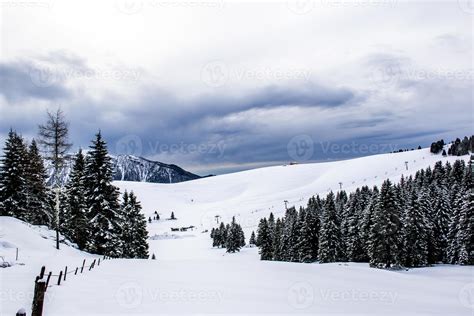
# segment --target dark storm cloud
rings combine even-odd
[[[298,107],[337,107],[346,105],[357,100],[354,92],[345,88],[332,88],[313,83],[293,87],[280,86],[274,85],[238,94],[227,94],[219,93],[202,95],[191,99],[181,99],[168,92],[155,88],[145,91],[138,102],[141,107],[129,110],[130,115],[154,117],[156,120],[149,120],[153,126],[180,126],[194,124],[205,118],[219,118],[255,109],[269,109],[289,106]]]
[[[353,92],[348,89],[336,89],[314,84],[307,84],[294,88],[275,86],[269,86],[251,95],[243,100],[247,109],[256,108],[263,108],[285,106],[291,105],[298,106],[309,106],[334,107],[341,106],[350,102],[355,96]]]
[[[0,63],[0,94],[4,96],[9,102],[14,103],[28,100],[37,99],[49,101],[64,99],[70,100],[73,93],[72,89],[67,87],[68,80],[75,79],[81,74],[91,74],[95,71],[87,67],[85,59],[71,53],[63,51],[54,51],[44,55],[40,55],[33,59],[22,59],[9,62]]]
[[[387,83],[390,89],[408,91],[413,98],[398,99],[392,94],[373,100],[379,91],[358,90],[315,83],[270,85],[252,89],[228,91],[217,89],[212,93],[183,97],[177,92],[154,86],[137,86],[138,92],[132,97],[123,97],[118,89],[93,97],[84,89],[71,87],[65,76],[41,77],[32,77],[36,70],[45,69],[41,63],[61,65],[70,69],[88,69],[86,61],[74,56],[58,53],[41,57],[40,63],[18,62],[0,65],[0,91],[7,103],[0,103],[1,133],[5,134],[10,126],[29,137],[37,133],[37,124],[44,120],[46,108],[53,109],[61,105],[71,123],[71,137],[76,147],[87,148],[97,130],[101,129],[112,153],[130,153],[149,157],[184,166],[209,165],[209,174],[214,170],[239,170],[251,163],[259,165],[281,163],[292,160],[287,149],[293,136],[306,135],[311,136],[314,153],[307,161],[347,158],[396,150],[420,145],[425,146],[440,137],[450,140],[454,136],[463,136],[468,128],[469,115],[462,115],[471,105],[469,82],[448,80],[442,77],[425,80],[407,80],[403,77],[391,78],[411,63],[407,58],[389,54],[370,55],[364,62],[370,67],[375,67],[376,80],[381,79],[383,85],[367,90],[382,90]],[[352,150],[347,151],[337,150],[343,145]],[[137,142],[133,147],[127,148],[131,141]],[[438,118],[440,112],[444,113],[442,122]],[[364,148],[370,145],[372,149],[368,152]],[[35,106],[38,101],[47,105]]]
[[[358,128],[363,127],[374,127],[382,123],[384,123],[390,121],[390,120],[395,118],[394,115],[388,115],[385,117],[377,117],[365,119],[361,119],[355,118],[351,121],[347,122],[343,122],[341,125],[341,128],[348,129]]]
[[[47,68],[42,68],[27,62],[21,61],[7,64],[0,62],[0,93],[10,102],[16,102],[28,99],[35,99],[54,100],[69,97],[71,93],[57,78],[53,72]]]
[[[231,116],[255,110],[285,109],[287,107],[299,107],[306,108],[315,107],[328,108],[341,107],[354,101],[355,95],[352,91],[345,89],[326,88],[320,85],[312,85],[296,88],[273,86],[236,96],[231,95],[225,96],[219,94],[199,96],[193,99],[180,99],[169,93],[155,88],[152,92],[142,94],[142,98],[132,102],[141,106],[124,105],[123,115],[127,121],[106,123],[112,152],[118,148],[115,144],[119,144],[130,135],[140,135],[141,154],[146,155],[154,155],[159,154],[160,145],[193,144],[215,144],[221,141],[226,141],[225,156],[218,159],[223,160],[242,162],[248,160],[265,161],[275,156],[276,152],[282,151],[283,146],[281,140],[270,134],[264,139],[254,131],[255,125],[250,122],[241,122],[230,125],[222,122]],[[90,120],[82,118],[82,121],[95,122],[103,126],[106,118],[101,118],[101,114],[95,114]],[[215,160],[218,152],[208,152],[198,159]],[[83,111],[78,116],[84,115]],[[77,106],[77,110],[83,107]],[[284,158],[280,155],[278,159]]]

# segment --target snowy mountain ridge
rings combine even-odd
[[[120,155],[116,156],[111,156],[113,166],[114,180],[121,181],[152,182],[150,183],[176,183],[198,179],[202,177],[185,170],[178,166],[173,164],[166,164],[161,162],[155,161],[140,157],[129,155]],[[74,163],[74,155],[67,155],[65,165],[60,175],[61,183],[66,183],[67,182]],[[52,166],[46,162],[46,168],[48,172],[48,185],[53,174]]]

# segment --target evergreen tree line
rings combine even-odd
[[[458,138],[452,143],[448,150],[448,155],[460,156],[468,154],[470,150],[470,152],[474,152],[474,135],[470,137],[464,137],[463,140],[462,140]]]
[[[262,260],[269,260],[295,262],[318,262],[322,263],[346,261],[355,262],[369,262],[372,267],[386,268],[405,267],[420,267],[438,263],[474,265],[474,226],[473,159],[468,165],[462,160],[457,160],[453,164],[437,162],[434,167],[418,171],[414,177],[402,178],[397,185],[386,179],[380,188],[376,186],[372,189],[364,185],[348,195],[345,191],[331,192],[323,199],[318,196],[310,198],[306,207],[298,210],[294,207],[287,209],[284,217],[275,220],[273,214],[261,220],[258,226],[256,243]]]
[[[133,192],[125,192],[121,201],[119,190],[112,183],[112,166],[106,144],[99,131],[86,156],[80,150],[74,158],[74,165],[68,182],[60,197],[59,231],[66,237],[77,244],[80,249],[99,254],[103,254],[113,257],[138,258],[148,258],[148,251],[146,221],[141,211],[141,206]],[[48,176],[43,159],[34,140],[28,145],[22,136],[11,130],[6,141],[0,167],[0,216],[11,216],[35,225],[45,225],[51,228],[56,228],[54,216],[54,199],[53,188],[47,186],[46,181]]]
[[[448,149],[447,154],[444,149],[445,143],[443,139],[437,141],[432,143],[430,147],[430,152],[436,154],[442,152],[444,156],[450,155],[455,156],[461,156],[469,154],[469,152],[474,152],[474,135],[469,137],[465,136],[462,140],[460,138],[456,138],[456,140],[452,142]]]
[[[213,247],[226,248],[227,252],[233,253],[238,251],[245,246],[245,236],[242,228],[240,224],[236,223],[235,218],[233,216],[231,224],[225,225],[222,221],[219,228],[213,228],[210,235],[213,240]]]

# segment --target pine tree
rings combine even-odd
[[[215,228],[213,228],[211,232],[211,237],[213,241],[212,247],[219,247],[221,243],[220,240],[220,230]]]
[[[346,258],[347,261],[361,262],[366,260],[366,253],[365,246],[363,242],[361,229],[361,225],[363,214],[364,203],[361,190],[357,189],[352,199],[349,200],[348,204],[346,204],[346,208],[351,209],[347,213],[347,227],[344,245],[346,246],[345,252]]]
[[[428,229],[427,232],[428,237],[427,238],[428,260],[428,264],[434,264],[440,252],[438,244],[434,234],[435,220],[435,214],[433,206],[430,195],[430,184],[426,183],[418,192],[419,200],[421,211],[425,216],[427,220]]]
[[[122,228],[122,243],[123,241],[122,255],[121,256],[125,258],[134,258],[134,249],[132,244],[134,236],[133,232],[132,223],[129,219],[133,211],[128,191],[125,190],[122,196],[121,211],[122,219],[123,223]]]
[[[458,235],[460,227],[461,214],[461,210],[463,203],[464,192],[463,187],[455,183],[451,190],[451,201],[452,213],[448,236],[448,248],[447,259],[448,263],[455,264],[459,263],[460,243],[459,245]]]
[[[273,248],[272,256],[274,261],[279,261],[283,260],[282,253],[283,253],[282,244],[282,235],[284,224],[284,223],[279,217],[276,221],[274,234],[273,236],[273,240],[272,244]]]
[[[297,229],[298,213],[294,207],[292,207],[287,209],[285,214],[280,249],[282,250],[280,255],[283,261],[296,262],[298,261],[299,257],[296,247],[298,240],[296,231]],[[273,248],[269,240],[270,248]]]
[[[249,241],[249,245],[254,245],[252,246],[256,245],[256,238],[255,233],[256,232],[252,231],[251,236]]]
[[[237,228],[239,239],[239,244],[240,248],[244,247],[246,245],[245,240],[245,235],[243,230],[240,224],[237,224]]]
[[[271,237],[267,219],[265,217],[260,223],[258,232],[259,244],[259,253],[261,257],[261,260],[272,260],[273,255],[273,251],[271,243]]]
[[[29,223],[36,225],[51,225],[53,220],[52,215],[52,209],[50,208],[49,191],[46,185],[47,174],[44,165],[43,160],[40,154],[35,140],[33,139],[28,150],[27,155],[26,174],[25,174],[27,190],[27,212],[28,214],[27,219]]]
[[[426,216],[423,212],[417,192],[414,189],[411,194],[408,208],[405,213],[403,221],[402,235],[403,237],[403,264],[408,267],[415,267],[426,266],[428,263],[428,246],[429,230],[430,228],[427,221]]]
[[[459,221],[460,228],[456,237],[458,242],[459,248],[459,264],[466,265],[474,265],[474,195],[472,190],[466,197],[461,210],[460,219],[460,223]]]
[[[463,182],[463,194],[460,205],[459,222],[459,227],[456,236],[459,258],[458,263],[464,265],[474,265],[474,195],[473,182],[474,170],[472,165],[473,161],[471,160],[465,174]]]
[[[223,248],[226,246],[227,236],[228,229],[227,228],[223,222],[221,222],[218,232],[216,233],[217,241],[217,247],[219,247]]]
[[[446,186],[445,181],[441,179],[437,181],[436,195],[434,203],[434,209],[435,213],[434,220],[434,230],[433,232],[436,239],[436,243],[438,248],[438,252],[436,257],[436,261],[447,263],[448,241],[449,227],[452,215],[451,210],[451,206],[449,203],[449,195],[448,190]]]
[[[302,237],[301,235],[304,224],[304,222],[306,214],[306,210],[302,207],[300,207],[298,212],[297,215],[297,219],[295,223],[291,238],[291,246],[289,250],[291,254],[291,261],[294,262],[300,262],[301,258],[301,253]],[[273,241],[273,237],[272,235],[272,239]]]
[[[126,237],[131,239],[129,246],[130,252],[128,253],[129,257],[134,258],[144,259],[148,258],[148,245],[147,241],[148,237],[148,232],[146,228],[146,221],[145,217],[142,213],[142,208],[140,203],[135,195],[132,190],[128,197],[128,207],[124,208],[125,212],[123,212],[124,218],[124,226],[126,226],[128,231],[131,235]]]
[[[374,210],[373,219],[373,224],[370,231],[369,246],[370,265],[374,267],[382,267],[389,268],[400,264],[400,225],[399,210],[394,189],[390,181],[386,180],[382,185],[378,202]]]
[[[348,196],[346,192],[347,191],[341,190],[336,193],[335,202],[336,209],[338,216],[340,216],[341,218],[343,211],[344,207],[348,201]]]
[[[4,148],[4,155],[2,158],[0,168],[0,215],[7,216],[12,216],[22,220],[28,220],[27,203],[28,197],[26,173],[26,164],[27,150],[22,137],[10,129]]]
[[[273,242],[275,231],[275,227],[276,223],[275,222],[275,218],[273,213],[270,213],[268,220],[268,226],[270,237],[270,241],[269,239],[270,245],[269,245],[273,250]]]
[[[327,197],[322,216],[319,244],[319,259],[320,263],[335,262],[341,260],[343,255],[341,230],[339,218],[337,214],[334,198],[334,193],[330,192]]]
[[[68,219],[67,236],[78,245],[79,249],[85,249],[89,235],[88,230],[87,205],[86,196],[87,192],[85,170],[85,159],[81,149],[75,157],[68,184],[66,186],[67,206],[69,218]]]
[[[214,228],[211,229],[210,238],[213,239],[213,247],[216,247],[214,246],[215,240],[216,229]]]
[[[465,168],[466,168],[464,160],[457,160],[453,163],[449,178],[450,180],[450,185],[455,185],[453,184],[461,185],[464,177]]]
[[[299,250],[299,261],[302,262],[308,263],[316,261],[318,258],[319,242],[320,224],[320,220],[318,215],[314,209],[308,208],[305,213],[304,218],[301,229],[300,236],[300,241],[298,246]]]
[[[241,230],[235,220],[234,216],[230,225],[230,228],[227,235],[226,244],[226,248],[228,253],[233,253],[240,250],[242,243],[242,239]]]
[[[113,175],[111,159],[108,155],[106,144],[99,131],[87,156],[85,170],[87,191],[87,200],[90,235],[87,248],[89,251],[100,254],[105,254],[111,257],[120,257],[122,254],[122,244],[121,240],[122,236],[121,227],[120,206],[118,201],[119,195],[118,189],[112,185]]]

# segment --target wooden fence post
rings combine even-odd
[[[94,260],[90,266],[89,268],[89,272],[92,268],[94,268],[96,260],[94,258]]]
[[[84,259],[83,262],[81,270],[81,273],[83,273],[83,270],[85,265],[86,259]]]
[[[67,271],[67,265],[65,268],[64,277],[64,281],[66,281]]]
[[[18,310],[16,314],[16,316],[26,316],[26,311],[22,308]]]
[[[45,266],[42,266],[41,270],[40,271],[39,279],[42,279],[44,276],[45,270]]]
[[[46,284],[45,280],[41,279],[38,276],[35,281],[35,286],[33,303],[32,310],[32,316],[42,316],[43,312],[44,295],[45,295],[46,288]]]
[[[63,272],[61,270],[60,272],[57,285],[59,286],[61,282]]]
[[[98,264],[96,265],[100,266],[100,264],[101,258],[98,259]]]
[[[75,275],[77,275],[78,270],[78,266],[77,268],[76,266]]]
[[[52,276],[52,272],[50,271],[47,278],[45,292],[47,290],[51,276]]]

